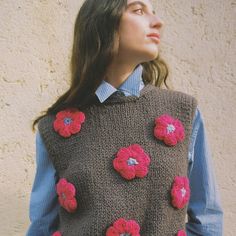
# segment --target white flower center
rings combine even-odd
[[[63,199],[66,199],[66,195],[63,193],[61,194]]]
[[[69,125],[72,121],[72,119],[70,118],[65,118],[64,120],[64,124],[67,125]]]
[[[182,197],[184,197],[186,193],[186,189],[184,187],[181,189]]]
[[[128,165],[137,165],[138,164],[137,160],[133,158],[129,158],[127,161]]]
[[[175,130],[175,126],[171,124],[168,124],[167,127],[167,132],[168,134],[174,132]]]

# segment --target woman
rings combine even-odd
[[[37,170],[30,201],[30,214],[31,224],[26,235],[54,235],[73,236],[78,235],[105,236],[204,235],[222,235],[222,210],[219,199],[206,140],[203,120],[195,98],[185,93],[161,88],[164,83],[168,89],[166,82],[169,70],[159,54],[160,34],[163,22],[156,14],[149,0],[136,1],[132,0],[85,0],[77,17],[74,30],[74,40],[71,64],[72,78],[70,88],[44,114],[34,121],[33,128],[37,122],[39,130],[36,137]],[[184,222],[187,213],[189,222]]]

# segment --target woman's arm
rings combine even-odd
[[[186,224],[187,236],[195,236],[199,235],[208,236],[223,236],[223,211],[221,206],[219,193],[215,178],[214,169],[212,164],[211,153],[208,145],[206,132],[203,120],[201,113],[198,108],[197,108],[193,124],[193,129],[189,153],[189,159],[190,163],[189,168],[189,174],[188,172],[190,183],[191,195],[187,211],[188,215],[188,221]]]
[[[59,220],[58,214],[59,206],[56,193],[55,184],[57,180],[56,172],[49,158],[45,147],[39,132],[37,130],[36,137],[36,172],[30,198],[29,216],[31,223],[25,236],[49,236],[56,230]]]

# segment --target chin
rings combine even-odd
[[[158,56],[158,51],[154,51],[150,52],[145,55],[146,61],[150,61],[155,60]]]

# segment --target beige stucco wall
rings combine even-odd
[[[82,1],[74,0],[21,0],[17,1],[9,0],[0,0],[0,48],[1,52],[0,61],[0,110],[1,135],[0,148],[0,186],[1,190],[0,207],[0,216],[1,222],[0,235],[21,236],[25,234],[29,224],[28,212],[30,195],[36,168],[35,161],[35,135],[30,128],[31,122],[39,113],[53,103],[56,98],[64,92],[68,86],[69,76],[69,61],[73,27],[74,22],[77,12]],[[161,50],[171,68],[171,83],[176,90],[181,90],[193,95],[198,99],[200,108],[204,117],[217,181],[219,186],[224,211],[225,229],[224,235],[231,236],[236,235],[236,226],[235,222],[236,214],[236,170],[235,152],[236,140],[236,110],[235,51],[236,27],[235,23],[236,7],[236,0],[171,0],[165,1],[157,1],[157,10],[165,22],[165,26]]]

